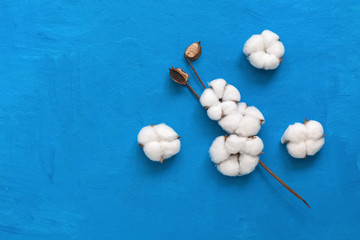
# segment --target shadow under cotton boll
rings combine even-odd
[[[172,166],[174,161],[175,161],[178,156],[177,155],[173,156],[165,161],[164,160],[163,164],[158,164],[157,162],[153,161],[149,161],[149,160],[145,154],[142,149],[138,144],[137,142],[134,142],[133,147],[134,150],[132,151],[135,155],[134,158],[130,158],[129,161],[133,161],[133,159],[135,159],[140,159],[140,161],[136,161],[135,166],[140,170],[136,172],[138,172],[145,175],[149,174],[153,175],[154,174],[159,174],[164,171],[169,171],[169,170]]]
[[[294,158],[288,154],[286,145],[279,143],[279,152],[281,152],[281,159],[285,159],[285,165],[289,168],[294,171],[300,171],[303,169],[311,167],[315,162],[318,157],[319,156],[320,156],[322,151],[319,152],[315,155],[311,156],[307,156],[307,158],[306,159],[302,159]]]
[[[266,71],[252,67],[247,58],[242,52],[239,58],[239,63],[241,70],[244,74],[246,76],[248,76],[243,79],[248,79],[252,81],[255,81],[261,83],[266,83],[270,82],[273,77],[277,74],[278,69],[276,70],[270,71]],[[281,66],[277,67],[280,68],[281,68]]]
[[[214,184],[220,185],[221,187],[228,188],[229,186],[233,186],[237,188],[240,187],[240,188],[246,186],[249,182],[253,181],[250,179],[254,176],[251,174],[245,175],[241,177],[232,177],[221,174],[219,174],[219,172],[216,167],[216,166],[217,165],[212,162],[208,161],[208,157],[205,157],[207,158],[203,161],[205,166],[204,167],[205,171],[203,172],[209,173],[211,179],[213,179]]]

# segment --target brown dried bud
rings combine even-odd
[[[190,76],[186,73],[180,68],[176,68],[172,67],[171,70],[169,67],[169,72],[171,79],[177,83],[181,84],[182,85],[186,85],[189,77]]]
[[[202,52],[202,49],[200,45],[200,41],[192,44],[186,49],[184,54],[185,56],[186,57],[194,61],[198,59],[200,56]]]

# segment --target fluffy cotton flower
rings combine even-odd
[[[240,93],[235,87],[231,85],[226,83],[225,79],[217,79],[210,82],[210,88],[205,89],[200,98],[200,102],[203,106],[207,108],[207,113],[210,119],[215,120],[220,120],[223,116],[231,113],[236,111],[236,105],[241,99]]]
[[[306,156],[311,156],[317,153],[321,149],[325,142],[324,136],[324,131],[322,125],[318,122],[313,120],[309,121],[305,120],[304,124],[300,123],[296,123],[288,127],[284,133],[281,139],[281,143],[287,144],[287,149],[290,155],[295,158],[306,158]]]
[[[257,68],[262,69],[269,70],[276,69],[282,60],[282,56],[284,55],[285,50],[283,44],[281,43],[278,35],[268,30],[264,30],[261,34],[253,35],[248,39],[244,46],[243,51],[252,65]]]
[[[217,166],[217,169],[223,174],[229,176],[240,176],[245,175],[250,173],[254,170],[257,165],[259,161],[259,156],[262,152],[264,146],[262,141],[258,136],[247,138],[249,137],[241,137],[233,134],[229,136],[221,136],[216,138],[213,142],[211,146],[209,151],[211,159]]]
[[[245,102],[241,102],[237,104],[237,109],[233,112],[228,115],[224,116],[218,123],[227,133],[232,134],[236,134],[240,136],[248,137],[256,135],[260,130],[261,126],[265,121],[264,117],[260,111],[256,107],[252,106],[249,107]]]
[[[205,89],[200,98],[200,103],[207,109],[207,113],[210,119],[217,120],[220,126],[229,134],[236,134],[246,137],[256,135],[260,129],[265,120],[264,117],[258,109],[252,106],[250,107],[245,103],[242,102],[238,103],[241,97],[239,91],[233,86],[229,84],[228,85],[224,79],[217,79],[210,82],[210,88]]]
[[[142,146],[145,154],[150,160],[155,161],[159,161],[162,163],[164,159],[168,159],[176,154],[180,151],[180,142],[178,134],[170,127],[163,123],[158,125],[152,125],[144,127],[141,129],[138,135],[138,142],[140,146]]]

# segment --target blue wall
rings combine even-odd
[[[181,1],[19,1],[9,0],[0,2],[0,240],[42,240],[75,239],[88,240],[153,239],[357,239],[360,233],[360,160],[359,155],[360,79],[360,2],[356,0],[330,1],[221,1],[217,2],[185,0]],[[220,76],[238,88],[244,101],[259,108],[265,114],[266,122],[260,133],[265,145],[262,160],[310,203],[311,210],[289,193],[259,166],[250,176],[231,178],[222,176],[211,163],[207,151],[214,138],[224,133],[217,124],[209,119],[189,90],[174,83],[168,78],[168,66],[181,67],[190,74],[190,84],[200,93],[201,87],[183,57],[184,50],[190,43],[202,40],[203,54],[194,64],[200,75],[207,82]],[[292,159],[279,141],[287,126],[306,117],[323,122],[327,141],[319,154],[305,160]],[[141,126],[165,122],[182,136],[182,151],[162,165],[148,161],[135,139]],[[286,50],[283,62],[276,71],[258,71],[250,65],[242,53],[243,44],[253,34],[258,33],[267,28],[280,35]]]

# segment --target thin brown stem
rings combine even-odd
[[[308,207],[309,208],[310,208],[309,204],[298,194],[292,189],[282,180],[274,173],[260,160],[259,161],[260,165],[271,175],[281,184],[289,191],[294,195],[305,203]]]
[[[200,99],[199,95],[195,92],[193,88],[186,82],[186,85],[192,92],[196,97],[198,99]]]
[[[205,90],[206,88],[206,87],[200,78],[192,64],[190,60],[186,55],[185,57],[187,61],[190,65],[195,74],[202,85]]]

